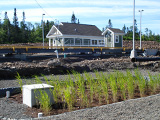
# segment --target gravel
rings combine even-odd
[[[90,119],[99,120],[126,120],[130,119],[135,120],[159,120],[160,118],[160,94],[159,94],[151,96],[142,98],[129,100],[117,103],[109,104],[110,105],[105,105],[98,107],[90,108],[66,113],[45,118],[40,118],[46,120],[50,119],[63,120],[92,120]]]
[[[151,96],[137,99],[133,99],[117,103],[116,103],[105,105],[98,107],[84,109],[71,112],[63,113],[63,114],[46,117],[40,118],[35,118],[35,120],[92,120],[90,119],[99,120],[126,120],[130,119],[135,120],[159,120],[160,118],[160,94],[159,94]],[[28,116],[24,114],[24,113],[27,108],[27,106],[21,104],[17,104],[16,102],[11,101],[4,98],[1,98],[0,101],[0,118],[4,120],[6,120],[10,118],[13,119],[30,119],[32,118]]]
[[[24,114],[24,110],[25,112],[27,108],[27,106],[22,104],[17,104],[19,103],[10,100],[6,98],[0,98],[0,117],[1,115],[0,119],[2,119],[7,120],[11,118],[12,119],[30,119],[31,117]]]

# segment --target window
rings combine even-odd
[[[74,45],[74,38],[65,38],[64,40],[64,44],[67,45]]]
[[[104,40],[99,40],[99,45],[104,45]]]
[[[115,43],[119,43],[119,36],[116,36],[116,38]]]
[[[97,40],[92,40],[92,45],[97,45]]]
[[[90,45],[90,39],[85,39],[83,40],[84,44],[85,45]]]
[[[80,38],[75,38],[75,45],[82,45],[82,39]]]

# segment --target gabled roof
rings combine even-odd
[[[66,23],[62,22],[59,26],[58,28],[61,33],[65,35],[77,35],[92,36],[102,36],[102,31],[98,29],[95,25],[78,24],[74,23]]]
[[[122,30],[115,28],[108,28],[101,34],[104,35],[108,30],[114,33],[125,34]]]

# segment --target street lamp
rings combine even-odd
[[[142,49],[141,40],[141,24],[142,12],[145,10],[139,10],[140,14],[140,49]]]
[[[133,48],[130,55],[130,58],[134,58],[137,57],[137,53],[135,49],[135,0],[133,0]]]
[[[43,43],[43,50],[44,48],[44,27],[43,16],[46,14],[42,14],[42,31]]]

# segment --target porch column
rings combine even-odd
[[[51,39],[49,37],[49,49],[51,49]]]

